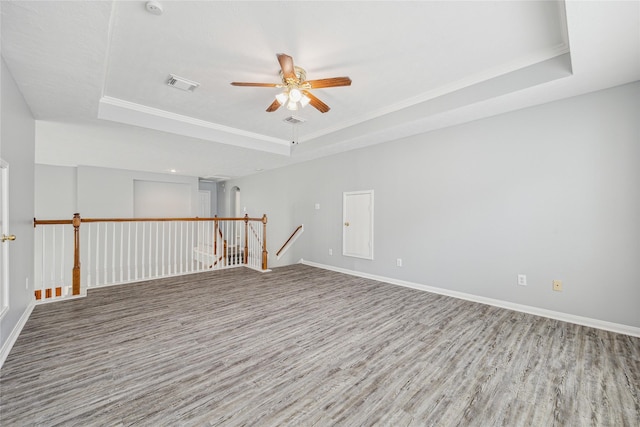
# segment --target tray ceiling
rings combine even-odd
[[[640,66],[631,36],[638,33],[638,5],[631,1],[613,4],[550,1],[468,2],[162,2],[164,13],[158,16],[146,12],[145,2],[2,1],[2,55],[38,122],[37,162],[56,164],[78,164],[158,171],[174,168],[189,176],[238,176],[367,145],[387,141],[486,116],[638,79]],[[312,91],[332,108],[325,115],[310,107],[294,112],[281,108],[272,114],[264,111],[279,90],[272,88],[233,87],[230,81],[279,82],[277,53],[289,53],[310,79],[349,75],[354,83],[350,86]],[[607,54],[619,67],[617,76],[603,75],[587,52],[614,43],[612,30],[621,37]],[[165,84],[171,73],[201,84],[192,92],[179,90]],[[144,153],[156,144],[161,155],[155,162],[144,161]],[[293,114],[305,120],[297,126],[283,120]],[[88,133],[95,136],[90,143],[75,136]],[[119,164],[115,159],[129,156],[131,161]],[[589,40],[600,26],[599,40]],[[111,148],[112,155],[93,155]]]

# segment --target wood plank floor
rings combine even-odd
[[[222,425],[291,426],[368,425],[411,426],[503,426],[640,426],[640,339],[295,264],[266,273],[235,269],[91,290],[87,298],[37,306],[0,372],[0,423],[4,426],[199,426]]]

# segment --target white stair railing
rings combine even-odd
[[[244,266],[262,271],[267,271],[266,230],[267,215],[260,218],[171,218],[133,219],[82,219],[77,213],[73,220],[34,220],[35,232],[35,292],[37,300],[59,299],[84,294],[87,288],[126,283],[214,270]]]

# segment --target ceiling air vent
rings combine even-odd
[[[204,176],[206,177],[200,179],[203,181],[208,182],[212,182],[223,181],[231,179],[229,176],[215,175]]]
[[[306,119],[300,117],[292,116],[291,116],[284,119],[282,120],[284,121],[291,124],[295,125],[296,124],[302,123],[306,121]]]
[[[167,82],[168,85],[182,90],[193,92],[200,84],[196,82],[171,74]]]

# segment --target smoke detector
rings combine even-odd
[[[306,121],[306,119],[299,117],[294,116],[290,116],[282,120],[284,121],[291,124],[295,125],[296,124],[302,123]]]
[[[193,92],[200,84],[196,82],[177,76],[171,73],[167,83],[167,85],[183,90]]]
[[[160,15],[163,13],[163,9],[160,3],[152,0],[153,1],[148,1],[145,6],[146,10],[150,13],[154,15]]]

